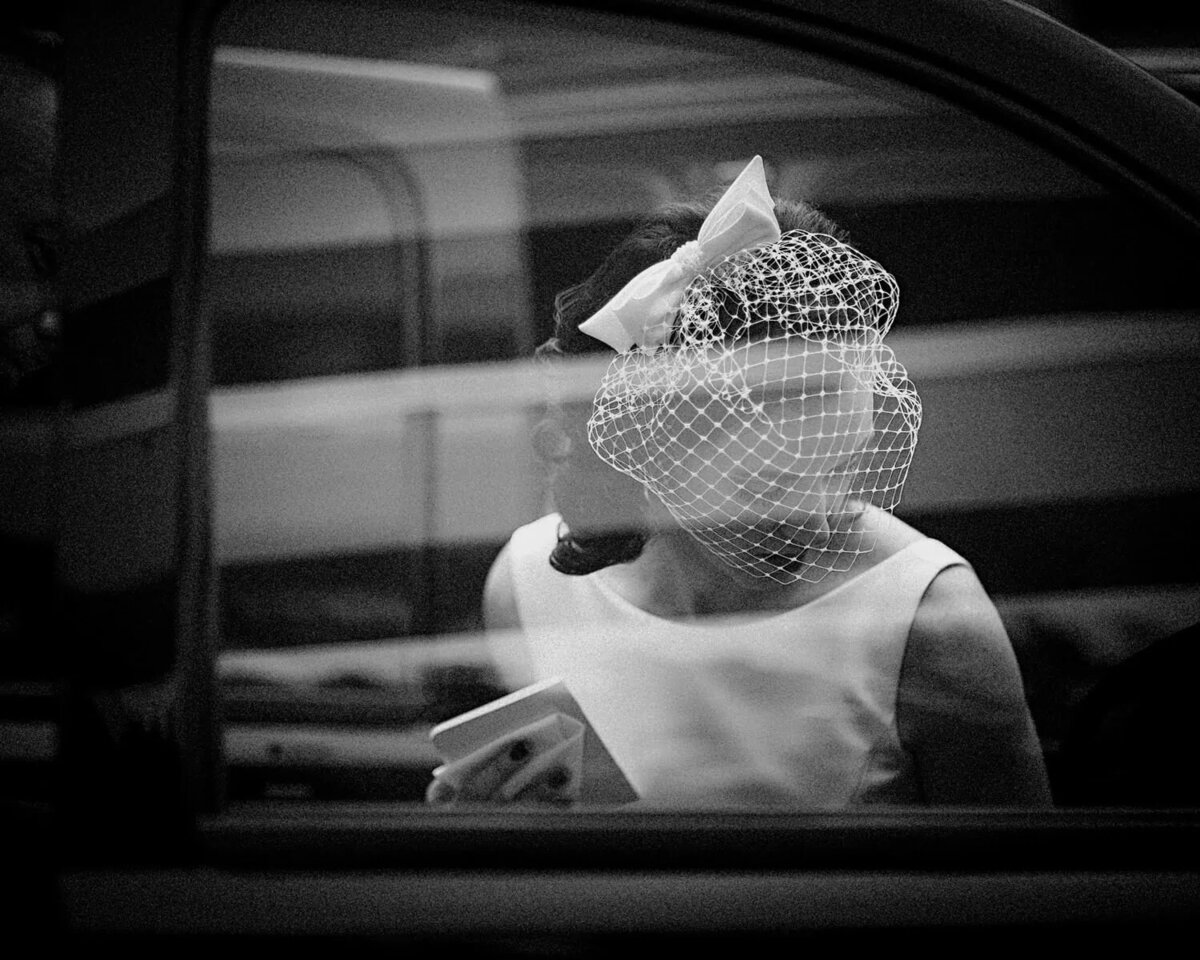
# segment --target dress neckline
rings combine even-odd
[[[885,558],[845,580],[827,591],[800,605],[761,616],[749,616],[745,614],[732,614],[686,619],[666,617],[647,611],[627,599],[600,578],[593,575],[588,578],[605,597],[627,613],[658,625],[669,625],[700,630],[727,630],[731,627],[739,627],[765,625],[811,610],[842,594],[850,588],[859,586],[874,574],[911,550],[930,541],[928,537],[922,537],[903,546]]]

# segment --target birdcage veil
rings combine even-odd
[[[588,426],[589,442],[603,460],[642,483],[692,536],[730,566],[783,583],[819,580],[832,570],[845,570],[874,544],[873,508],[889,512],[899,501],[922,418],[918,395],[884,338],[897,314],[897,282],[878,263],[832,236],[795,231],[771,243],[736,252],[702,271],[686,286],[664,342],[635,346],[614,358],[597,393]]]

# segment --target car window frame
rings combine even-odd
[[[185,597],[187,632],[182,639],[188,714],[187,764],[200,861],[228,868],[342,870],[346,869],[661,870],[971,870],[984,873],[1105,869],[1194,874],[1200,821],[1194,811],[1012,811],[900,810],[883,815],[682,814],[617,811],[602,813],[457,813],[450,815],[390,808],[293,810],[285,813],[232,813],[221,810],[212,672],[214,628],[210,589]],[[1035,35],[1029,11],[1009,3],[987,4],[1008,30],[988,60],[969,67],[956,57],[958,49],[984,50],[981,40],[939,50],[937,33],[922,40],[881,2],[866,3],[846,14],[842,4],[815,1],[787,5],[686,2],[625,4],[621,10],[664,24],[721,32],[783,48],[798,46],[912,83],[1024,136],[1043,137],[1079,165],[1127,188],[1194,229],[1200,229],[1200,177],[1184,192],[1169,186],[1185,149],[1200,145],[1200,136],[1161,154],[1157,165],[1143,162],[1127,144],[1104,148],[1111,121],[1091,116],[1091,125],[1064,122],[1063,113],[1035,99],[1033,92],[1053,66],[1040,63],[1033,76],[1006,77],[998,66],[1017,38]],[[205,2],[191,6],[183,59],[175,208],[177,235],[184,238],[177,309],[197,344],[203,341],[205,325],[198,295],[206,239],[204,209],[206,79],[213,25],[225,3]],[[1058,30],[1056,40],[1119,90],[1125,106],[1154,102],[1175,117],[1200,117],[1200,111],[1122,59],[1079,37]],[[184,386],[194,452],[186,529],[200,580],[207,533],[203,479],[208,384],[198,364]],[[963,39],[978,25],[978,18],[938,0],[929,17],[943,17],[944,37]],[[609,24],[620,21],[584,3],[560,4]],[[873,16],[895,28],[895,40],[869,27]],[[1055,96],[1060,103],[1069,84],[1060,76]]]

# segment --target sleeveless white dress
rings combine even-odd
[[[919,803],[921,799],[912,760],[899,741],[895,719],[900,667],[918,603],[939,571],[967,562],[939,541],[923,538],[795,610],[756,618],[678,622],[648,614],[621,598],[597,576],[567,576],[551,569],[547,559],[556,541],[559,517],[551,514],[515,531],[510,542],[514,594],[525,644],[538,677],[562,676],[645,804],[668,806],[782,806],[792,809],[827,810],[874,802]]]

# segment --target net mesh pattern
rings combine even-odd
[[[874,507],[889,512],[897,505],[912,457],[921,417],[921,402],[903,367],[883,340],[895,317],[899,293],[892,275],[849,245],[825,235],[793,231],[772,244],[732,256],[692,282],[685,293],[667,344],[622,353],[613,360],[596,395],[588,427],[589,441],[599,457],[651,490],[682,527],[729,566],[779,582],[818,581],[832,570],[845,570],[875,543]]]

